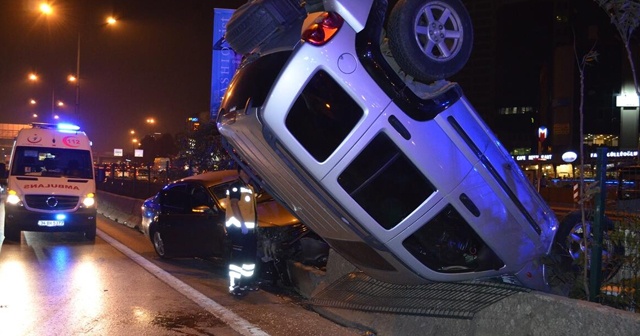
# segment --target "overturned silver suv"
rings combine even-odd
[[[256,0],[242,6],[227,24],[230,44],[243,43],[244,60],[227,91],[218,114],[217,124],[229,152],[240,162],[245,162],[265,189],[322,237],[333,249],[370,276],[386,282],[408,284],[493,278],[548,292],[564,291],[570,283],[557,275],[571,269],[570,236],[575,224],[569,222],[559,238],[560,223],[455,83],[445,80],[463,67],[470,55],[473,38],[470,16],[459,0],[400,0],[389,10],[386,0],[326,0],[316,4],[319,10],[304,14],[304,6],[292,22],[278,21],[278,1]],[[253,43],[237,37],[252,28]],[[278,29],[256,29],[263,21]]]

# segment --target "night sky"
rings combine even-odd
[[[0,123],[26,123],[34,121],[49,121],[53,97],[64,102],[66,107],[56,109],[61,117],[78,123],[85,129],[92,140],[96,151],[102,152],[131,147],[131,128],[141,135],[152,132],[168,132],[174,135],[184,129],[186,118],[209,110],[210,101],[213,16],[214,8],[237,8],[246,1],[177,0],[53,0],[55,16],[45,17],[36,10],[40,0],[1,0],[0,5]],[[79,118],[75,117],[76,86],[67,82],[66,76],[76,72],[78,37],[80,35],[80,87]],[[108,15],[115,15],[119,21],[114,27],[102,24]],[[35,84],[27,80],[27,74],[35,71],[41,79]],[[151,116],[158,121],[153,129],[145,120]],[[39,101],[35,107],[28,104],[31,97]],[[39,120],[33,120],[33,112],[39,113]]]

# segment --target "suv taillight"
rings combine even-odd
[[[317,17],[308,27],[306,27],[302,34],[302,39],[305,41],[318,46],[323,45],[326,43],[335,35],[342,25],[344,21],[338,14],[330,12],[324,12]]]

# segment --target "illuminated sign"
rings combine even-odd
[[[119,149],[118,148],[114,149],[114,156],[118,157],[122,157],[123,155],[123,149]]]
[[[620,96],[616,96],[616,107],[638,107],[640,106],[639,101],[639,99],[637,95],[618,95]]]
[[[540,128],[539,126],[538,133],[539,141],[542,142],[544,142],[547,137],[548,133],[548,129],[546,127],[542,126]]]
[[[532,161],[537,160],[544,161],[553,159],[552,158],[552,154],[547,154],[545,155],[520,155],[515,157],[515,160],[518,161],[526,161],[528,160]]]
[[[634,157],[638,156],[638,151],[617,151],[615,152],[607,152],[607,157],[613,157],[615,158],[620,157],[618,158],[627,157]],[[597,158],[597,153],[591,153],[589,158]]]
[[[565,152],[562,156],[562,160],[565,162],[569,163],[574,162],[577,158],[577,153],[576,153],[572,151],[567,151],[569,152]]]

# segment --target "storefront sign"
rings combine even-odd
[[[572,151],[567,151],[569,152],[565,152],[562,156],[562,160],[565,162],[569,163],[574,162],[577,158],[577,153],[576,153]]]
[[[638,155],[638,151],[618,151],[614,152],[607,152],[607,157],[617,158],[632,157],[637,157]],[[597,152],[596,154],[595,152],[590,154],[590,158],[597,158]]]

